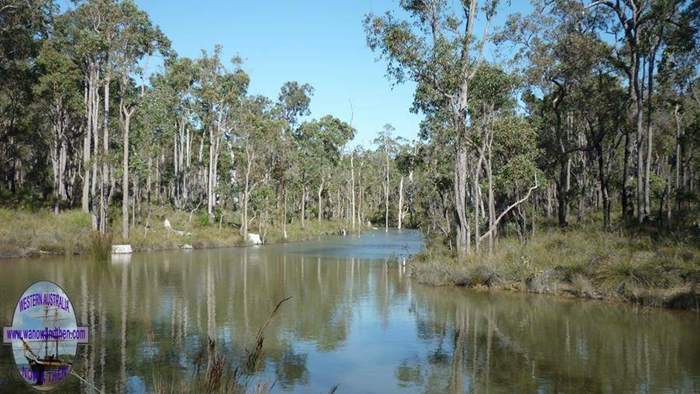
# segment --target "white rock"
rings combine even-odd
[[[130,244],[126,244],[124,245],[112,245],[112,254],[130,254],[133,252],[132,248]]]
[[[179,236],[191,236],[191,234],[192,233],[181,230],[174,229],[168,219],[166,218],[163,223],[164,227],[169,233],[172,232]]]
[[[259,234],[252,233],[248,233],[248,237],[247,241],[252,244],[257,245],[259,245],[263,243]]]
[[[113,254],[111,257],[111,263],[114,264],[124,264],[129,263],[132,255],[130,254]]]
[[[181,246],[181,249],[186,249],[188,250],[193,249],[193,246],[188,244],[185,244]]]

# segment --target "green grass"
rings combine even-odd
[[[0,257],[15,257],[45,254],[63,254],[70,255],[76,253],[87,253],[91,244],[91,224],[89,215],[78,211],[68,211],[56,215],[47,211],[33,211],[13,210],[0,208]]]
[[[601,231],[592,223],[565,232],[555,229],[542,231],[523,245],[515,238],[500,239],[493,255],[469,256],[460,260],[445,250],[429,248],[426,252],[416,257],[413,262],[413,275],[421,282],[427,284],[493,288],[591,298],[616,300],[639,303],[644,305],[695,308],[700,297],[700,249],[691,237],[685,240],[672,237],[657,239],[641,234],[614,233]]]
[[[153,207],[148,228],[145,227],[146,219],[142,218],[137,225],[131,228],[128,240],[121,237],[121,215],[116,209],[111,212],[111,230],[108,235],[101,237],[93,234],[90,216],[78,210],[64,211],[57,215],[45,210],[16,210],[0,208],[0,258],[36,256],[45,254],[58,255],[91,254],[100,260],[110,253],[111,244],[131,244],[134,250],[140,251],[177,249],[189,244],[196,249],[241,246],[246,244],[239,231],[239,214],[231,211],[224,211],[224,220],[209,223],[206,212],[194,212],[191,217],[189,212],[179,211],[164,207]],[[264,240],[266,244],[307,240],[321,236],[341,233],[346,224],[341,222],[309,220],[303,229],[298,220],[287,225],[287,236],[285,240],[281,225],[263,227]],[[167,217],[173,229],[183,233],[167,230],[164,226],[164,221]],[[257,224],[248,229],[250,233],[260,233]]]

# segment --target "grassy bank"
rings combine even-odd
[[[66,255],[95,253],[95,249],[101,249],[100,240],[92,233],[90,216],[78,210],[63,212],[57,215],[43,210],[35,211],[0,209],[0,258],[7,258],[46,255]],[[237,216],[232,213],[226,214],[221,222],[209,223],[205,214],[195,213],[190,217],[190,213],[164,208],[155,208],[151,215],[150,224],[147,229],[144,222],[131,228],[129,239],[121,238],[120,228],[113,230],[109,243],[128,243],[137,251],[178,249],[188,245],[196,249],[238,246],[246,245],[238,230]],[[298,222],[287,225],[287,239],[285,239],[281,228],[269,227],[263,229],[265,243],[275,243],[299,241],[324,235],[339,234],[344,227],[344,223],[328,221],[320,222],[313,220],[307,222],[303,229]],[[163,224],[166,217],[171,224],[173,231],[166,229]],[[254,226],[248,232],[256,233],[260,230]],[[122,222],[112,221],[113,225],[118,225]]]
[[[443,249],[432,246],[422,254],[415,257],[412,263],[412,274],[419,282],[434,285],[448,285],[487,289],[497,289],[629,302],[651,306],[688,309],[700,309],[700,247],[693,237],[657,237],[652,234],[609,233],[598,230],[593,224],[565,231],[554,229],[542,231],[523,245],[516,239],[500,239],[493,256],[471,256],[461,261]]]

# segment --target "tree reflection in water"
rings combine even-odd
[[[0,298],[0,311],[13,309],[13,294],[20,294],[29,282],[40,279],[56,280],[75,300],[80,323],[91,326],[90,343],[79,348],[81,356],[74,370],[105,392],[154,390],[154,384],[189,384],[199,364],[202,371],[212,370],[220,362],[232,368],[245,364],[246,350],[253,350],[256,332],[264,323],[278,299],[292,296],[265,331],[264,350],[259,367],[248,379],[251,387],[275,384],[275,390],[326,392],[337,384],[341,392],[369,391],[456,392],[512,391],[575,392],[700,391],[700,319],[696,314],[642,309],[621,305],[563,300],[550,297],[485,293],[460,289],[423,287],[411,280],[399,260],[389,258],[404,249],[399,246],[384,247],[384,257],[377,258],[382,245],[399,245],[412,240],[377,239],[396,235],[382,233],[368,240],[368,249],[363,249],[362,238],[353,237],[346,249],[342,241],[333,241],[325,250],[323,243],[297,244],[268,247],[136,254],[127,262],[100,264],[81,258],[4,262],[0,267],[0,285],[9,296]],[[21,389],[2,357],[0,391]],[[90,392],[90,387],[73,379],[59,389],[65,392]]]

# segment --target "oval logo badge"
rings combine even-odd
[[[44,391],[53,389],[70,375],[77,351],[77,345],[88,341],[88,327],[78,327],[73,305],[64,290],[55,283],[47,281],[39,281],[27,288],[18,300],[14,313],[11,327],[3,327],[3,342],[11,344],[13,356],[20,375],[25,382],[37,389]]]

